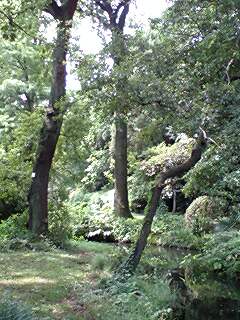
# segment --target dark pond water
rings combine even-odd
[[[185,283],[191,293],[191,297],[190,301],[187,305],[181,319],[186,320],[240,320],[240,284],[226,279],[223,279],[216,277],[209,279],[195,279],[194,283],[189,283],[186,281]],[[142,262],[143,268],[147,261],[151,264],[156,259],[155,265],[160,277],[166,278],[166,274],[172,269],[177,268],[182,259],[188,254],[194,254],[196,253],[185,250],[181,250],[170,248],[166,248],[150,246],[146,250]]]
[[[183,317],[184,320],[240,320],[240,302],[237,300],[226,299],[222,298],[218,298],[212,302],[210,298],[207,300],[197,300],[193,301],[190,305],[186,307],[184,316]]]

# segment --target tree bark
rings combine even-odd
[[[195,146],[194,146],[189,159],[180,165],[166,170],[160,173],[156,187],[153,190],[151,199],[148,208],[139,237],[137,241],[134,249],[132,253],[129,257],[119,268],[116,273],[116,275],[129,274],[133,273],[136,269],[140,261],[143,251],[146,246],[148,237],[151,231],[152,222],[156,212],[159,202],[162,191],[165,186],[165,182],[167,179],[182,175],[191,169],[201,158],[202,154],[205,149],[207,145],[208,140],[204,131],[200,130]]]
[[[126,87],[125,84],[128,79],[122,79],[117,85],[117,91],[119,96],[118,103],[116,106],[114,121],[114,129],[115,133],[114,138],[114,175],[115,181],[114,204],[114,211],[118,216],[126,218],[132,218],[129,207],[127,177],[128,170],[127,169],[127,123],[125,119],[125,112],[126,106],[125,101],[122,101],[121,96],[124,92]],[[124,0],[119,2],[115,9],[111,5],[107,0],[95,0],[95,3],[108,15],[109,23],[107,26],[111,31],[112,35],[112,50],[111,54],[114,62],[114,66],[119,66],[121,63],[126,53],[125,41],[123,31],[124,30],[126,17],[129,11],[129,6],[130,0]]]
[[[37,235],[45,233],[48,231],[48,191],[49,175],[55,151],[62,125],[64,112],[66,109],[66,103],[64,100],[66,92],[66,58],[70,37],[71,21],[76,10],[78,0],[68,0],[64,6],[59,7],[54,0],[45,11],[52,14],[52,15],[58,22],[56,45],[53,54],[53,77],[49,102],[42,128],[41,128],[35,163],[33,169],[32,176],[32,180],[28,196],[29,208],[29,216],[28,227],[33,233]]]
[[[129,209],[128,193],[127,182],[127,124],[121,113],[115,112],[115,120],[114,124],[115,128],[114,144],[114,148],[115,172],[114,171],[115,179],[114,207],[115,212],[121,217],[127,218],[131,218],[132,216]]]

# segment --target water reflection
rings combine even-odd
[[[186,285],[191,293],[191,297],[190,301],[186,306],[181,320],[240,320],[240,287],[239,283],[215,276],[214,278],[197,279],[195,278],[191,283],[191,279],[186,280]],[[156,265],[160,264],[159,275],[165,277],[167,272],[171,269],[177,268],[184,257],[188,254],[195,254],[195,251],[181,250],[173,248],[166,248],[151,246],[149,246],[146,250],[144,258],[151,263],[151,259],[157,258],[158,262]]]

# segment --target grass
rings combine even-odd
[[[106,282],[111,275],[114,265],[118,264],[118,260],[122,253],[122,249],[117,246],[93,242],[80,241],[71,244],[66,250],[32,251],[12,251],[0,253],[0,295],[23,306],[32,310],[37,319],[46,320],[60,319],[67,320],[99,320],[108,318],[119,320],[123,319],[138,320],[144,320],[152,318],[153,314],[158,314],[164,307],[169,308],[174,298],[170,292],[167,284],[159,278],[152,278],[143,273],[139,274],[123,284],[115,284],[106,290]]]
[[[49,319],[86,319],[86,315],[87,309],[83,306],[79,307],[75,302],[75,295],[76,287],[80,288],[78,284],[87,282],[94,286],[101,277],[106,276],[108,272],[102,269],[99,272],[97,268],[92,269],[92,261],[99,252],[105,251],[107,256],[113,249],[108,250],[106,245],[83,243],[68,252],[64,251],[56,250],[48,252],[40,252],[24,251],[0,253],[0,295],[7,293],[11,298],[19,300],[31,306],[38,316],[45,317],[49,317]]]

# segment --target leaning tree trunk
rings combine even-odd
[[[133,273],[137,267],[140,261],[143,251],[146,246],[148,237],[151,231],[152,222],[156,212],[159,202],[162,191],[165,186],[165,181],[170,178],[173,178],[177,176],[180,176],[190,170],[201,158],[202,154],[206,147],[207,143],[207,138],[205,132],[201,130],[195,146],[192,151],[190,158],[182,164],[162,172],[159,177],[156,186],[153,191],[152,196],[148,208],[139,237],[136,243],[134,250],[127,260],[120,266],[116,273],[116,276],[121,275],[125,275]]]
[[[40,134],[40,139],[38,145],[35,163],[33,169],[32,176],[32,180],[28,196],[29,206],[29,216],[28,227],[33,233],[38,235],[47,232],[48,228],[48,193],[49,175],[56,147],[62,126],[64,110],[66,109],[65,101],[64,100],[66,92],[66,57],[69,43],[71,26],[71,20],[76,9],[77,4],[77,0],[69,0],[65,5],[60,8],[54,0],[46,11],[52,14],[54,18],[58,20],[58,24],[56,44],[53,54],[53,77],[49,103],[42,128]]]

